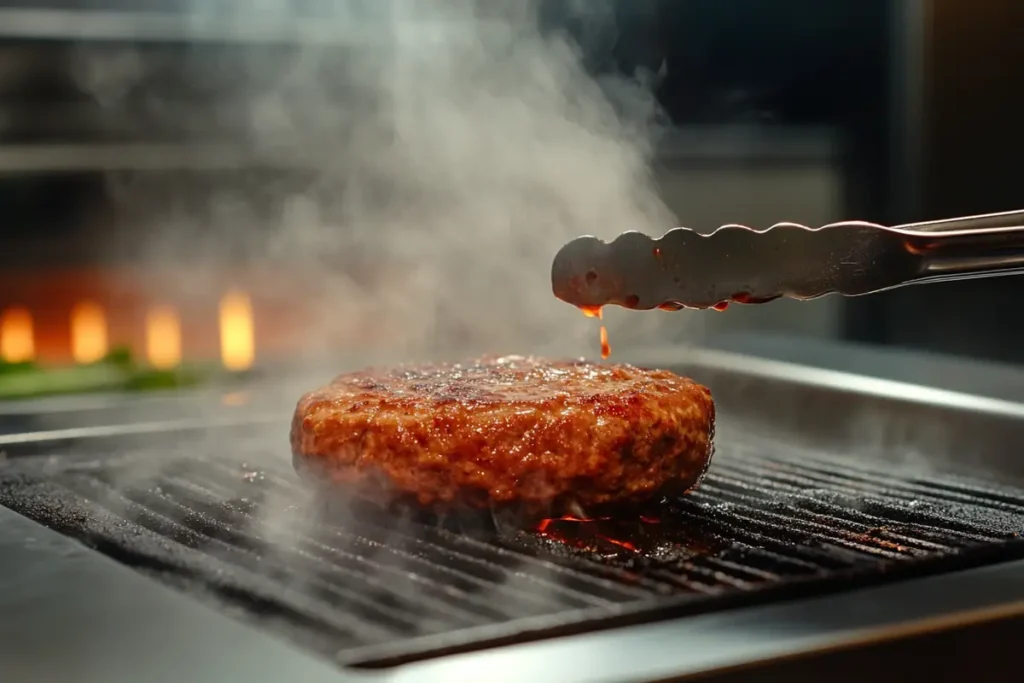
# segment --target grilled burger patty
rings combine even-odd
[[[386,504],[402,497],[432,508],[462,507],[485,508],[510,504],[530,512],[549,515],[621,502],[640,502],[663,492],[681,492],[696,485],[712,459],[715,410],[709,389],[665,370],[647,370],[632,366],[512,356],[454,364],[405,366],[346,374],[299,399],[290,433],[294,462],[299,475],[341,485],[360,496]]]

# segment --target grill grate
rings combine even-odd
[[[618,520],[552,520],[535,532],[512,531],[451,520],[429,522],[387,516],[353,507],[341,512],[314,506],[287,467],[254,468],[227,460],[172,456],[143,475],[132,456],[88,462],[64,459],[41,466],[36,458],[13,459],[0,470],[0,503],[194,595],[219,601],[224,608],[348,664],[379,666],[509,640],[727,607],[747,601],[826,590],[1024,555],[1018,534],[1024,527],[1024,490],[990,488],[952,476],[906,476],[815,454],[776,450],[767,442],[754,447],[722,437],[715,463],[700,489],[681,499],[666,500]]]

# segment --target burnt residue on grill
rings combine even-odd
[[[255,468],[213,457],[179,457],[181,444],[152,475],[126,485],[130,456],[78,465],[36,467],[34,458],[14,459],[0,467],[0,503],[199,598],[214,600],[231,612],[349,665],[379,666],[497,643],[726,607],[759,600],[808,594],[1024,555],[1018,534],[1024,527],[1024,490],[993,489],[951,476],[906,476],[861,464],[721,441],[716,462],[699,489],[685,496],[595,519],[553,518],[528,531],[459,518],[432,520],[398,516],[353,503],[338,510],[311,498],[286,468]],[[292,516],[304,522],[285,534],[276,533],[263,522],[268,504],[295,499]]]

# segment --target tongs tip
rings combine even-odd
[[[559,299],[576,306],[597,305],[598,293],[593,291],[598,279],[596,266],[599,262],[608,244],[593,235],[585,235],[569,241],[558,251],[552,263],[551,272],[552,293]]]
[[[637,294],[625,292],[625,280],[612,265],[613,257],[623,250],[635,251],[640,248],[650,254],[652,268],[656,266],[656,260],[660,255],[658,249],[650,247],[651,238],[637,231],[629,231],[621,234],[610,243],[591,235],[587,235],[576,238],[564,245],[555,256],[551,270],[552,291],[557,298],[574,306],[585,309],[596,309],[611,304],[633,309],[654,309],[660,302],[646,304]]]

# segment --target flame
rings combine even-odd
[[[85,301],[75,305],[71,312],[71,351],[73,359],[78,363],[92,363],[100,360],[108,353],[108,337],[105,313],[101,306],[93,302]]]
[[[146,318],[146,352],[149,363],[154,367],[160,369],[172,369],[181,363],[181,326],[179,317],[175,309],[169,306],[157,306],[148,312]]]
[[[250,298],[243,292],[233,291],[226,294],[220,302],[220,325],[221,357],[224,367],[232,371],[242,371],[251,367],[255,358],[254,322]]]
[[[613,537],[600,534],[595,534],[596,537],[615,546],[634,552],[638,552],[637,546],[629,542],[613,538]]]
[[[553,523],[560,522],[586,523],[596,521],[599,519],[606,519],[604,518],[581,518],[568,515],[556,518],[546,518],[540,521],[535,528],[536,533],[544,534]]]
[[[616,521],[611,517],[582,518],[571,516],[543,519],[534,528],[534,533],[547,539],[561,543],[567,546],[591,552],[601,551],[600,543],[608,544],[634,553],[645,552],[643,548],[632,540],[626,540],[621,536],[634,537],[638,530],[633,528],[618,526]],[[644,525],[658,525],[661,520],[656,517],[640,515],[637,521]],[[641,538],[646,533],[640,529]],[[643,545],[650,544],[648,539]],[[627,520],[617,520],[622,523]]]
[[[7,362],[14,363],[26,362],[32,360],[35,354],[33,323],[30,312],[26,309],[18,307],[13,307],[6,310],[0,320],[0,358]]]

